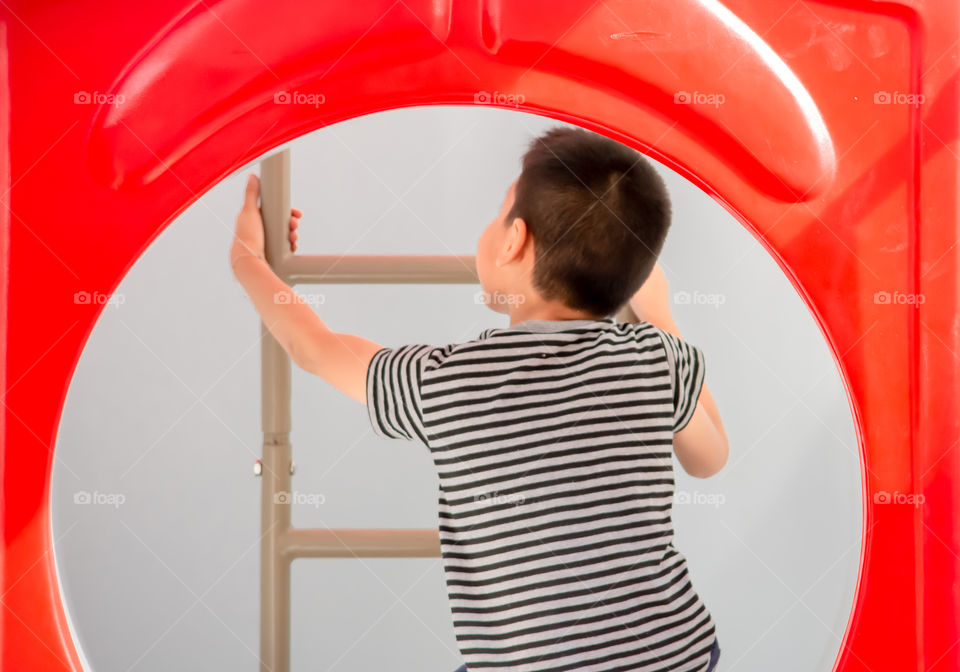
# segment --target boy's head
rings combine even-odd
[[[510,313],[521,295],[523,304],[532,301],[555,304],[598,319],[615,314],[647,279],[663,246],[670,222],[671,206],[665,184],[650,162],[632,148],[585,129],[556,127],[532,141],[522,160],[522,173],[509,188],[498,215],[481,234],[477,250],[477,267],[482,289],[489,296],[488,305],[498,312]]]

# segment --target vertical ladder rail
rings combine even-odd
[[[261,541],[260,672],[288,672],[290,661],[290,564],[283,556],[282,547],[283,534],[290,526],[289,494],[285,501],[281,493],[289,493],[291,481],[291,448],[289,440],[291,425],[291,363],[285,351],[261,321],[261,382],[263,445],[261,508]],[[290,215],[290,169],[289,152],[285,150],[264,160],[261,165],[261,211],[264,223],[265,259],[275,269],[281,267],[284,259],[289,255],[289,246],[284,240]]]

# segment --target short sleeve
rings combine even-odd
[[[705,375],[705,360],[702,352],[699,348],[664,330],[658,330],[664,343],[672,383],[674,412],[673,423],[673,433],[681,431],[688,423],[694,413],[703,384]]]
[[[366,393],[368,417],[375,433],[386,438],[419,439],[427,446],[426,431],[424,427],[420,393],[424,372],[437,363],[430,357],[441,348],[420,344],[412,344],[394,348],[384,347],[377,351],[370,360],[366,378]]]

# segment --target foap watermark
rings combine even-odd
[[[475,494],[475,500],[482,503],[489,504],[511,504],[518,506],[524,503],[525,497],[520,493],[499,493],[498,491],[486,492]]]
[[[76,491],[73,496],[74,504],[81,505],[102,505],[111,506],[118,508],[125,503],[126,498],[124,494],[120,493],[104,493],[97,491],[90,492],[88,491]]]
[[[890,92],[884,91],[877,91],[874,95],[874,103],[888,105],[911,105],[918,107],[925,103],[925,95],[921,93],[905,93],[897,91]]]
[[[907,293],[896,291],[891,292],[885,291],[879,291],[874,294],[874,303],[878,305],[907,305],[917,307],[925,302],[925,296],[921,293]]]
[[[76,104],[94,104],[119,106],[125,102],[125,96],[122,94],[107,94],[96,91],[92,92],[82,91],[83,90],[74,92],[73,101]]]
[[[676,490],[674,498],[674,504],[681,504],[707,505],[717,508],[725,503],[725,496],[721,493],[710,493],[695,491]]]
[[[74,294],[74,303],[80,305],[119,305],[125,303],[125,296],[120,293],[116,293],[108,294],[97,291],[91,292],[81,290]]]
[[[695,91],[691,92],[685,91],[677,91],[674,95],[674,104],[697,105],[711,105],[718,108],[721,105],[725,103],[725,95],[721,93],[710,93]]]
[[[522,294],[514,294],[502,293],[495,291],[491,293],[483,291],[479,291],[474,296],[474,303],[488,305],[519,305],[525,302],[525,296]]]
[[[508,93],[496,91],[491,93],[486,91],[479,91],[474,94],[474,104],[503,105],[518,107],[524,103],[526,97],[522,94],[516,93]]]
[[[273,297],[274,303],[281,304],[301,303],[313,306],[325,304],[325,295],[313,293],[302,294],[292,291],[280,291],[275,293]]]
[[[310,105],[317,107],[325,103],[325,95],[321,93],[307,93],[296,91],[279,91],[274,94],[274,104],[281,104]]]
[[[715,293],[707,293],[698,291],[690,292],[684,291],[674,292],[673,299],[675,304],[680,305],[706,305],[718,308],[725,303],[726,299],[725,294]]]
[[[916,509],[925,502],[925,495],[921,493],[902,493],[896,490],[892,493],[885,491],[879,491],[874,493],[874,504],[902,504],[913,505]]]
[[[281,491],[274,494],[274,503],[281,505],[291,505],[295,504],[300,505],[311,505],[318,509],[325,501],[325,495],[318,493],[305,493],[297,491]]]

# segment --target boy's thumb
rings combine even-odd
[[[259,194],[259,179],[255,174],[251,174],[248,178],[245,190],[244,205],[245,208],[255,209],[259,208],[257,202]]]

